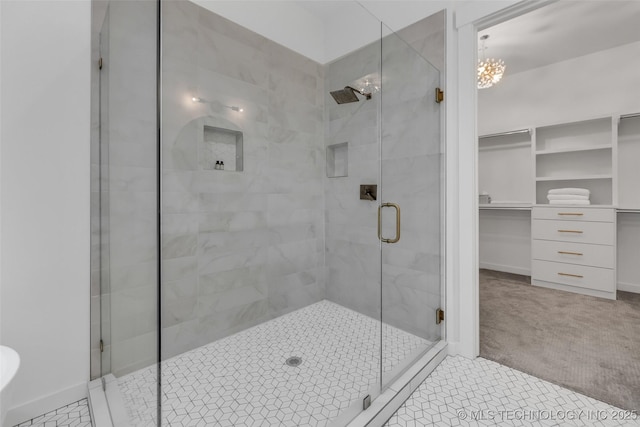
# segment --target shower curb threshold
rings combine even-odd
[[[350,427],[380,427],[384,425],[420,385],[447,356],[447,343],[440,340],[402,374],[398,379],[374,400],[369,408],[361,412],[354,418],[350,422],[339,417],[330,424],[333,427],[343,426]],[[125,406],[120,394],[117,379],[111,373],[105,377],[106,393],[103,389],[101,379],[94,380],[89,383],[89,405],[93,427],[129,427]]]
[[[104,377],[106,390],[103,389],[102,383],[102,379],[97,379],[90,382],[88,396],[92,425],[94,427],[130,427],[125,406],[120,393],[117,380],[113,374],[109,374]]]
[[[360,412],[346,427],[379,427],[384,425],[398,410],[411,395],[433,371],[447,356],[447,343],[444,341],[439,341],[411,366],[387,389],[376,398],[368,409]]]

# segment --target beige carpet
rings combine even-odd
[[[615,301],[531,286],[528,277],[480,269],[480,356],[500,363],[621,408],[629,410],[640,410],[640,294],[618,292],[618,300]]]

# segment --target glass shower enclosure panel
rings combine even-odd
[[[95,157],[92,165],[94,176],[92,176],[94,187],[97,191],[92,192],[92,289],[97,282],[99,302],[100,331],[92,331],[92,354],[97,350],[100,359],[92,358],[92,377],[97,378],[110,373],[111,351],[110,327],[111,323],[109,268],[110,251],[109,246],[109,122],[109,67],[98,67],[97,73],[97,109],[93,114],[97,114],[98,126],[93,128],[92,148]],[[98,53],[96,61],[109,62],[109,12],[107,8],[98,37]]]
[[[125,1],[92,1],[93,35],[100,41],[94,44],[92,70],[94,83],[92,101],[94,116],[91,144],[94,151],[94,175],[96,194],[92,199],[92,218],[95,227],[92,245],[92,279],[100,288],[101,321],[98,340],[92,328],[92,343],[97,342],[100,357],[92,358],[92,376],[101,376],[107,395],[119,394],[128,414],[136,414],[130,421],[130,425],[152,425],[157,420],[158,317],[158,268],[158,171],[157,164],[158,124],[157,119],[158,1]],[[114,402],[110,402],[109,411],[116,407]]]
[[[442,219],[442,155],[440,125],[441,104],[436,101],[436,90],[440,85],[440,72],[422,56],[413,46],[383,25],[381,80],[382,89],[380,119],[381,139],[380,151],[381,165],[381,187],[379,209],[379,229],[381,245],[382,307],[382,356],[383,388],[428,349],[441,339],[441,326],[436,321],[436,314],[441,305]]]

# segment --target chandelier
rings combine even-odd
[[[489,37],[489,35],[484,35],[480,38],[482,42],[482,59],[478,61],[477,74],[477,87],[480,89],[489,88],[500,81],[506,68],[503,60],[490,58],[486,60],[485,56],[485,42]]]

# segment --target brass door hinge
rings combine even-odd
[[[99,58],[98,63],[98,64],[100,71],[103,67],[103,58],[101,58],[103,57]]]
[[[436,103],[441,103],[444,99],[444,91],[439,88],[436,88],[435,91],[435,99]]]
[[[436,311],[436,324],[439,324],[445,320],[445,311],[440,308],[439,307]]]
[[[104,350],[104,345],[103,340],[100,340],[99,346],[100,352],[103,352]]]

